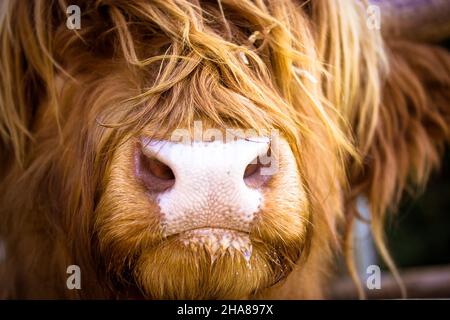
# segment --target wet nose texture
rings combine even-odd
[[[165,236],[169,236],[190,230],[202,228],[218,228],[249,232],[253,221],[263,202],[263,197],[261,189],[269,179],[260,174],[260,165],[257,161],[259,156],[267,155],[269,148],[269,139],[259,138],[250,140],[238,140],[225,143],[220,141],[208,142],[194,142],[190,144],[178,143],[167,141],[157,141],[141,138],[142,159],[137,162],[141,164],[141,176],[149,191],[156,193],[162,216],[162,224]]]

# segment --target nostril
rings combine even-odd
[[[244,172],[244,176],[243,177],[245,184],[249,187],[254,188],[258,188],[264,186],[270,180],[271,176],[269,175],[263,174],[262,170],[261,169],[268,166],[262,163],[260,158],[259,156],[256,158],[248,164]]]
[[[260,168],[259,158],[258,160],[258,158],[254,160],[249,164],[247,166],[244,173],[244,179],[251,177],[253,175],[255,175]]]
[[[136,175],[140,182],[145,186],[148,191],[155,193],[162,192],[172,187],[175,183],[175,176],[172,170],[169,166],[157,159],[153,156],[145,154],[141,148],[137,148],[135,158],[135,167]]]
[[[143,166],[147,171],[148,169],[149,173],[158,178],[164,180],[171,180],[175,179],[174,175],[172,171],[169,166],[166,165],[158,160],[153,158],[149,158],[144,155],[142,160]]]

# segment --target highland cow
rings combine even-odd
[[[445,49],[425,42],[442,40],[449,35],[447,25],[437,24],[401,27],[408,12],[396,2],[373,1],[381,10],[381,30],[368,22],[368,3],[363,1],[241,0],[125,0],[29,1],[3,1],[0,24],[0,237],[6,252],[0,264],[0,298],[147,298],[151,299],[296,298],[324,298],[334,257],[343,251],[351,274],[357,280],[353,263],[352,224],[359,217],[354,200],[359,196],[368,197],[371,213],[370,223],[377,247],[389,266],[396,272],[383,240],[384,214],[397,203],[405,188],[424,185],[431,170],[439,166],[440,155],[450,136],[450,55]],[[426,7],[415,1],[416,22],[437,14],[449,14],[444,0]],[[77,264],[81,271],[81,290],[69,290],[66,285],[67,267]],[[67,6],[76,5],[81,9],[80,28],[68,28]]]

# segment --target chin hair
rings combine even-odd
[[[236,299],[247,298],[283,279],[285,274],[288,274],[293,267],[295,260],[294,256],[300,254],[299,250],[290,250],[290,252],[282,252],[262,243],[252,243],[252,249],[251,256],[247,256],[237,248],[218,249],[214,254],[208,245],[203,243],[191,243],[187,245],[177,239],[171,239],[143,253],[138,259],[134,271],[135,280],[146,297],[152,299]]]

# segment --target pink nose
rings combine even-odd
[[[136,174],[151,194],[155,194],[162,214],[164,231],[166,236],[194,229],[205,228],[221,228],[249,232],[252,221],[262,205],[263,199],[261,188],[266,185],[270,178],[269,170],[263,171],[271,166],[268,160],[269,143],[268,139],[255,139],[254,141],[240,140],[224,143],[219,141],[209,142],[195,142],[191,144],[176,143],[167,141],[153,141],[143,138],[136,154]]]

